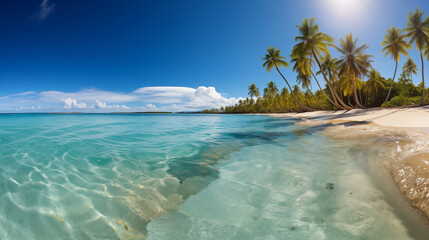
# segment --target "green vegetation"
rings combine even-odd
[[[417,8],[414,13],[409,12],[407,26],[402,30],[393,26],[387,30],[382,43],[382,53],[394,59],[395,65],[392,77],[387,79],[383,77],[372,67],[373,57],[364,52],[370,47],[365,44],[358,44],[358,39],[351,34],[346,34],[344,39],[340,39],[338,46],[334,45],[334,39],[325,33],[321,32],[314,18],[303,20],[301,25],[297,26],[299,35],[295,37],[296,45],[292,48],[290,64],[293,64],[292,70],[296,73],[296,81],[302,88],[297,85],[292,86],[279,69],[283,67],[289,68],[289,64],[278,48],[268,47],[262,66],[269,72],[274,68],[288,85],[279,92],[275,82],[269,82],[263,90],[262,97],[258,88],[253,82],[248,88],[250,97],[239,101],[236,105],[202,111],[206,113],[258,113],[295,112],[330,109],[339,109],[348,110],[356,108],[398,106],[422,104],[428,104],[429,100],[425,94],[424,69],[424,56],[429,62],[429,18],[423,19],[424,13]],[[419,70],[413,60],[409,58],[407,50],[412,49],[413,44],[419,52],[421,63],[421,83],[417,86],[413,85],[412,76],[417,74]],[[404,65],[398,81],[395,80],[401,55],[408,58]],[[312,78],[317,84],[318,90],[313,93],[311,86]],[[339,54],[338,58],[332,58],[330,49]],[[324,83],[319,81],[318,76],[323,79]]]

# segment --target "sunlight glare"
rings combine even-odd
[[[364,15],[365,7],[367,4],[367,0],[324,0],[323,2],[325,6],[328,11],[327,14],[337,18],[337,20],[339,20],[344,21],[357,20],[357,17],[362,16],[363,13]]]

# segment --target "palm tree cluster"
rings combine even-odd
[[[424,13],[417,8],[414,13],[408,12],[407,28],[400,29],[393,26],[387,30],[382,43],[382,53],[391,57],[395,64],[393,76],[386,80],[372,66],[373,56],[364,52],[370,47],[366,44],[360,44],[353,34],[346,34],[344,39],[340,39],[338,45],[334,45],[334,39],[325,33],[321,32],[314,18],[303,20],[301,24],[296,26],[299,33],[295,38],[296,43],[290,55],[292,67],[292,71],[296,73],[296,81],[305,91],[300,90],[297,85],[292,86],[281,71],[282,67],[289,68],[289,64],[279,49],[269,46],[263,61],[263,67],[269,72],[274,68],[287,85],[280,94],[273,82],[268,83],[261,97],[256,85],[252,83],[248,88],[250,98],[241,101],[234,106],[222,108],[220,112],[268,112],[307,111],[315,109],[335,109],[350,110],[356,108],[412,104],[420,102],[421,106],[429,101],[425,97],[424,66],[424,56],[429,62],[429,18],[423,19]],[[412,75],[417,75],[418,67],[408,55],[408,50],[412,49],[412,44],[419,51],[421,64],[422,80],[418,87],[412,84]],[[394,82],[401,56],[408,58],[403,67],[403,71],[398,82]],[[311,88],[312,79],[317,85],[318,89],[314,94]],[[334,50],[339,56],[332,59],[330,50]],[[417,98],[417,92],[421,92],[421,97]]]

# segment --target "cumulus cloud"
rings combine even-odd
[[[42,21],[48,17],[55,9],[55,5],[54,3],[50,3],[50,0],[43,0],[41,4],[40,3],[38,11],[34,16],[33,14],[33,18],[37,19],[38,21]]]
[[[97,108],[103,109],[107,107],[106,103],[104,103],[100,101],[99,101],[97,98],[96,103]]]
[[[143,87],[131,92],[119,92],[105,91],[94,89],[86,89],[75,92],[47,91],[37,92],[27,92],[4,96],[0,96],[0,110],[7,111],[6,107],[10,107],[14,109],[20,106],[28,106],[28,110],[33,106],[42,106],[37,109],[44,111],[57,111],[61,109],[81,109],[85,111],[171,111],[175,112],[180,111],[196,111],[211,108],[218,108],[235,104],[242,98],[228,98],[223,96],[213,87],[201,86],[197,88],[181,87]]]
[[[145,106],[145,110],[150,111],[156,111],[158,109],[155,105],[151,104],[146,104]]]
[[[68,98],[64,98],[66,99],[61,99],[61,103],[62,101],[64,104],[64,108],[67,109],[82,109],[87,108],[87,105],[84,103],[78,103],[76,99]]]
[[[128,106],[124,105],[109,105],[104,102],[100,101],[97,98],[96,101],[95,108],[102,109],[112,109],[119,110],[123,109],[128,110],[129,108]]]
[[[216,108],[218,107],[232,105],[238,102],[241,99],[233,98],[226,98],[216,91],[215,87],[207,87],[201,86],[195,89],[187,87],[146,87],[137,89],[134,93],[140,94],[142,98],[152,102],[167,104],[176,104],[176,106],[179,104],[186,109],[193,110],[191,109],[206,108]]]

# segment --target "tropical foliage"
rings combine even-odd
[[[274,68],[287,85],[279,92],[276,82],[270,81],[263,90],[263,96],[261,96],[258,87],[253,82],[248,88],[248,93],[250,97],[240,101],[233,106],[222,107],[221,109],[205,110],[205,112],[242,113],[291,112],[324,109],[343,109],[348,110],[356,108],[398,106],[424,104],[428,104],[429,100],[424,93],[429,90],[425,88],[424,75],[424,57],[429,62],[429,18],[424,18],[424,12],[416,8],[414,13],[409,12],[407,16],[408,20],[404,29],[397,28],[393,26],[387,30],[382,43],[384,56],[390,56],[394,63],[393,74],[386,79],[378,71],[373,68],[373,56],[366,53],[369,46],[361,43],[351,34],[346,34],[344,39],[340,39],[338,44],[334,44],[334,39],[320,30],[314,18],[302,20],[301,26],[297,24],[298,34],[295,38],[296,43],[290,54],[292,70],[296,75],[295,82],[301,86],[290,84],[280,69],[284,67],[289,69],[289,64],[278,48],[268,47],[262,66],[269,72]],[[408,52],[414,46],[420,55],[421,83],[417,86],[413,85],[412,76],[418,74],[419,69],[416,64],[409,56]],[[401,55],[407,58],[403,66],[398,81],[395,80]],[[317,84],[317,90],[312,92],[312,83]],[[334,59],[331,54],[338,54]]]

